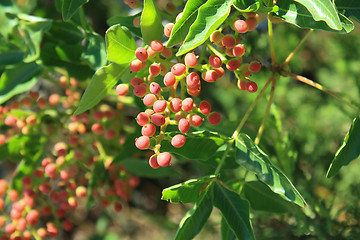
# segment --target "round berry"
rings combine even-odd
[[[158,52],[162,52],[163,48],[163,46],[161,42],[157,40],[153,40],[152,42],[151,40],[150,46],[153,51]]]
[[[240,62],[241,64],[240,60],[237,59],[233,59],[229,61],[226,65],[227,69],[231,71],[235,71],[236,70],[240,67]]]
[[[165,118],[162,114],[158,113],[154,113],[156,114],[151,115],[151,121],[157,126],[161,126],[165,124]]]
[[[156,95],[157,95],[159,94],[161,90],[161,86],[157,83],[156,82],[152,82],[149,87],[150,92]]]
[[[183,75],[186,71],[186,66],[184,64],[180,63],[176,63],[171,69],[171,71],[175,76],[179,76]]]
[[[155,169],[159,168],[159,165],[157,161],[157,155],[153,154],[155,155],[152,155],[149,159],[149,164],[151,168]]]
[[[254,61],[252,62],[251,62],[249,66],[249,70],[252,72],[259,72],[261,70],[261,66],[260,62]]]
[[[100,135],[103,134],[104,129],[102,125],[99,123],[94,123],[91,127],[92,132],[96,134],[96,135]]]
[[[248,92],[256,92],[258,88],[257,84],[256,83],[252,81],[248,81],[246,84],[246,88]]]
[[[136,85],[133,90],[134,95],[138,97],[142,97],[146,94],[147,90],[147,85],[143,83],[144,84]]]
[[[204,72],[202,76],[203,79],[208,82],[215,82],[219,77],[216,71],[214,70],[209,70],[205,72]]]
[[[245,80],[239,80],[237,83],[238,88],[241,90],[246,90],[246,85],[247,81]]]
[[[181,99],[177,98],[173,98],[170,102],[170,107],[173,112],[176,113],[180,111],[182,106],[182,102]]]
[[[31,210],[27,213],[26,218],[27,222],[31,225],[35,225],[38,222],[39,218],[39,212],[37,210],[33,209]]]
[[[153,107],[153,108],[156,113],[160,113],[164,112],[167,106],[167,101],[165,100],[158,100],[154,102]]]
[[[221,118],[220,114],[216,112],[212,112],[214,113],[210,113],[207,118],[208,122],[213,125],[217,125],[220,122]]]
[[[169,165],[171,161],[171,154],[168,152],[162,152],[164,153],[160,153],[157,157],[157,162],[159,166],[164,167],[165,167]]]
[[[235,38],[231,35],[225,35],[222,40],[222,42],[223,46],[224,46],[229,49],[229,48],[233,48],[234,47],[236,43]]]
[[[234,28],[237,32],[242,33],[246,33],[248,31],[248,27],[246,21],[244,20],[236,20],[234,23]]]
[[[210,36],[210,41],[216,44],[220,43],[222,41],[223,35],[220,31],[214,31]]]
[[[211,105],[210,103],[206,101],[202,101],[199,106],[200,112],[205,115],[208,115],[211,111]]]
[[[186,78],[186,83],[189,88],[192,88],[197,87],[200,82],[200,78],[199,75],[195,72],[191,72]]]
[[[133,60],[130,64],[130,70],[133,72],[139,72],[142,68],[142,62],[140,60],[137,59]]]
[[[197,64],[197,58],[195,54],[193,53],[187,53],[184,58],[185,65],[189,67],[195,67]]]
[[[157,99],[155,95],[151,93],[147,94],[146,94],[143,99],[143,102],[145,106],[153,106],[154,103]]]
[[[171,141],[172,146],[177,147],[175,148],[179,148],[181,147],[185,144],[186,140],[186,137],[185,136],[181,134],[178,134],[174,136]]]
[[[160,74],[161,68],[159,63],[154,63],[150,65],[149,70],[149,74],[154,77],[158,76]]]
[[[134,77],[136,78],[132,78],[130,82],[130,84],[134,87],[141,84],[142,83],[144,83],[144,80],[138,77]]]
[[[215,55],[211,55],[209,58],[209,63],[213,68],[217,68],[221,67],[222,63],[222,61],[219,57]]]
[[[148,54],[146,49],[142,47],[140,47],[136,49],[135,54],[136,58],[141,61],[144,62],[148,59]]]
[[[233,55],[236,57],[242,57],[244,54],[246,50],[245,46],[242,44],[237,44],[232,50]]]
[[[258,21],[256,17],[250,17],[246,19],[246,22],[248,27],[248,31],[252,31],[257,27]]]
[[[155,134],[156,130],[156,126],[155,125],[151,123],[149,123],[145,124],[142,128],[141,133],[142,131],[142,135],[146,136],[151,137]]]
[[[186,112],[188,112],[192,110],[193,106],[193,99],[191,98],[185,98],[182,102],[182,110]]]
[[[164,28],[164,34],[166,37],[170,37],[172,30],[174,26],[174,23],[169,23],[165,25]]]
[[[121,84],[117,85],[116,89],[116,93],[120,96],[123,96],[127,94],[129,89],[129,88],[128,84]]]
[[[202,118],[198,115],[194,114],[196,115],[191,115],[190,117],[190,121],[189,121],[192,126],[197,127],[201,126],[203,122],[203,118]]]
[[[147,136],[142,136],[140,137],[135,140],[135,144],[138,149],[145,150],[149,148],[150,144],[150,138]]]
[[[140,17],[136,17],[133,19],[133,23],[134,27],[139,28],[140,26]]]
[[[161,51],[161,55],[165,57],[166,58],[170,58],[172,55],[172,50],[170,48],[164,47],[162,53]]]
[[[169,87],[173,86],[176,82],[176,78],[174,74],[170,72],[168,72],[164,77],[163,83],[164,81],[165,86]]]
[[[140,112],[137,116],[136,120],[139,125],[142,126],[143,126],[149,122],[149,116],[144,112]]]

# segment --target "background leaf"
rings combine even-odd
[[[350,129],[344,140],[343,144],[342,145],[337,152],[329,168],[327,173],[327,177],[329,178],[333,176],[339,171],[341,167],[347,165],[353,160],[359,157],[360,153],[360,122],[359,117],[358,117],[354,119]]]
[[[233,4],[236,9],[242,12],[255,12],[259,9],[262,2],[261,0],[235,0]]]
[[[106,65],[106,48],[104,38],[99,35],[96,33],[92,33],[87,36],[83,53],[82,52],[81,58],[85,60],[92,69],[96,70],[102,66]]]
[[[152,0],[144,0],[144,8],[142,12],[140,25],[141,27],[141,32],[143,37],[144,43],[148,44],[149,45],[152,40],[161,40],[163,33],[163,27],[162,23],[161,18],[158,13],[157,7],[156,6]]]
[[[179,50],[176,55],[179,56],[195,48],[203,43],[210,37],[211,33],[217,29],[221,23],[223,23],[229,14],[231,9],[231,6],[234,0],[214,0],[212,1],[208,1],[199,8],[198,16],[195,21],[191,26],[189,32]]]
[[[238,139],[236,139],[236,147],[238,150],[236,154],[236,160],[238,164],[253,172],[258,176],[260,180],[267,184],[271,189],[273,191],[281,196],[287,200],[295,203],[302,207],[305,205],[305,201],[297,190],[286,176],[272,164],[268,156],[260,150],[248,136],[244,134],[240,134]]]
[[[249,203],[245,200],[241,198],[238,194],[234,192],[229,190],[222,185],[218,182],[213,182],[214,190],[214,199],[213,197],[214,206],[218,208],[221,212],[226,221],[231,228],[234,232],[238,239],[255,239],[255,238],[250,221],[249,214]]]
[[[90,0],[62,0],[62,16],[65,21],[68,21],[75,13],[80,7],[89,1]]]
[[[224,217],[222,217],[221,222],[221,232],[222,240],[235,240],[236,238],[235,234],[234,233],[228,224]]]
[[[360,1],[339,0],[335,0],[335,3],[337,8],[339,12],[344,13],[345,16],[349,17],[353,16],[356,20],[360,22]]]
[[[115,16],[107,20],[107,24],[110,26],[116,25],[119,24],[122,26],[124,26],[137,36],[141,38],[142,38],[141,30],[139,27],[135,27],[133,24],[133,20],[137,17],[141,17],[141,12],[131,16]]]

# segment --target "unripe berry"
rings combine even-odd
[[[153,108],[156,113],[160,113],[164,112],[167,106],[167,101],[165,100],[158,100],[154,102],[153,107]]]
[[[152,155],[149,159],[149,164],[151,168],[155,169],[159,168],[159,165],[157,161],[157,155],[153,154],[155,155]]]
[[[171,161],[171,154],[168,152],[162,152],[164,153],[160,153],[157,157],[157,162],[159,166],[164,167],[165,167],[169,165]]]
[[[187,53],[184,58],[185,65],[188,67],[195,67],[197,64],[197,58],[195,54],[193,53]]]
[[[259,72],[261,69],[261,64],[259,62],[255,61],[251,62],[249,66],[249,70],[252,72]]]
[[[180,63],[176,63],[171,69],[171,71],[175,76],[179,76],[183,75],[186,71],[186,66],[184,64]]]
[[[75,193],[77,197],[86,197],[87,193],[87,191],[86,187],[82,186],[78,186],[76,189],[76,192]]]
[[[133,72],[139,72],[142,68],[142,62],[140,60],[137,59],[133,60],[130,64],[130,70]]]
[[[169,23],[165,25],[164,28],[164,34],[166,37],[170,37],[172,30],[174,26],[174,23]]]
[[[210,113],[207,118],[208,122],[213,125],[217,125],[220,122],[221,118],[220,114],[216,112],[212,112],[214,113]]]
[[[149,116],[144,112],[140,112],[137,116],[136,120],[139,125],[142,126],[143,126],[149,122]]]
[[[161,86],[157,83],[156,82],[152,82],[149,87],[150,92],[156,95],[157,95],[159,94],[161,90]]]
[[[163,46],[161,42],[157,40],[153,40],[152,42],[151,40],[150,46],[153,51],[161,53],[159,52],[162,52],[163,48]]]
[[[147,90],[147,85],[145,84],[142,84],[135,86],[133,90],[134,95],[138,97],[142,97],[146,94]]]
[[[170,72],[168,72],[164,77],[164,82],[165,86],[169,87],[173,86],[176,82],[176,79],[174,74]]]
[[[191,115],[189,121],[192,126],[197,127],[201,126],[201,125],[203,122],[203,118],[202,118],[198,115]]]
[[[156,130],[156,128],[154,124],[150,123],[146,124],[143,126],[141,131],[142,135],[146,136],[151,137],[155,134]]]
[[[134,77],[136,78],[132,78],[130,82],[130,84],[134,87],[141,84],[142,83],[144,83],[144,80],[138,77]]]
[[[244,54],[246,50],[245,46],[242,44],[237,44],[232,50],[233,55],[236,57],[242,57]]]
[[[231,35],[225,35],[222,40],[222,44],[227,48],[232,48],[234,47],[236,43],[235,38]]]
[[[193,99],[191,98],[187,98],[183,100],[182,103],[182,110],[186,112],[188,112],[192,110],[193,106]]]
[[[226,65],[227,69],[231,71],[235,71],[236,70],[240,67],[240,62],[241,64],[240,60],[237,59],[233,59],[229,61]]]
[[[175,113],[179,112],[181,110],[182,104],[181,99],[177,98],[173,98],[170,102],[170,106],[171,110]]]
[[[135,54],[136,58],[141,61],[144,62],[148,59],[148,54],[146,49],[142,47],[140,47],[136,49]]]
[[[211,105],[210,103],[206,101],[202,101],[199,106],[200,112],[205,115],[208,115],[211,111]]]
[[[151,121],[157,126],[161,126],[165,124],[165,118],[162,114],[158,113],[156,113],[151,116]]]
[[[183,16],[183,12],[182,12],[178,13],[178,15],[176,17],[175,22],[176,22]]]
[[[116,93],[120,96],[123,96],[127,94],[129,89],[129,88],[128,84],[121,84],[117,85],[116,89]]]
[[[215,55],[211,55],[209,58],[209,63],[213,68],[217,68],[221,67],[222,63],[222,61],[219,57]]]
[[[242,20],[236,20],[234,23],[234,28],[237,32],[242,33],[246,33],[248,31],[248,27],[246,21]]]
[[[181,147],[185,144],[186,140],[186,137],[185,136],[181,134],[178,134],[174,136],[171,141],[172,146],[177,147],[175,148],[179,148]]]
[[[192,88],[197,87],[197,86],[200,82],[200,78],[198,74],[195,72],[191,72],[186,78],[186,83],[188,87],[188,88]]]
[[[150,65],[149,70],[149,74],[154,77],[158,76],[160,73],[161,68],[159,63],[154,63]]]
[[[145,150],[149,148],[150,144],[150,138],[147,136],[142,136],[138,138],[137,138],[135,142],[135,144],[138,149]]]
[[[154,103],[157,99],[155,95],[151,93],[150,94],[146,94],[143,99],[143,102],[145,106],[153,106]]]
[[[248,81],[246,84],[246,88],[248,92],[256,92],[258,88],[257,84],[256,83],[252,81]]]

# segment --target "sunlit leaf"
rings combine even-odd
[[[82,54],[81,58],[85,60],[92,69],[96,70],[102,66],[106,65],[106,50],[104,38],[99,35],[95,33],[92,33],[87,36],[83,53]]]
[[[156,6],[153,1],[154,0],[144,0],[144,8],[142,12],[141,19],[140,23],[142,36],[145,43],[149,45],[152,40],[158,40],[160,41],[163,34],[163,27],[162,23],[161,18],[159,15],[158,10]]]

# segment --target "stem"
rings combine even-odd
[[[211,44],[207,44],[206,46],[216,55],[223,61],[221,62],[227,62],[227,58],[221,53]]]
[[[297,80],[307,84],[320,90],[334,97],[340,101],[353,109],[357,111],[359,110],[358,107],[347,101],[339,96],[335,93],[327,89],[320,84],[313,81],[305,77],[293,73],[289,73],[289,76]]]
[[[277,64],[277,60],[276,57],[274,44],[273,37],[273,30],[272,23],[268,18],[268,28],[269,40],[271,55],[272,64],[275,65]]]
[[[297,45],[294,50],[290,53],[286,59],[283,64],[288,64],[294,55],[299,49],[301,46],[313,31],[313,29],[310,29],[302,39]]]
[[[268,118],[271,106],[273,101],[274,93],[276,86],[276,79],[274,78],[272,82],[271,91],[269,100],[267,104],[266,111],[264,117],[260,126],[256,137],[254,142],[257,146],[258,145],[262,136],[265,126],[266,122]]]
[[[237,138],[237,137],[248,118],[253,110],[255,106],[258,102],[265,91],[266,89],[272,81],[272,77],[270,78],[269,78],[264,87],[263,87],[254,101],[250,106],[242,119],[238,126],[234,132],[232,136],[232,138]]]
[[[233,142],[233,138],[231,141],[229,141],[226,149],[225,152],[222,157],[220,162],[216,169],[214,174],[217,176],[218,176],[223,165],[225,161],[227,155],[234,141]]]
[[[107,156],[107,155],[103,146],[101,142],[100,141],[96,141],[96,145],[97,149],[99,152],[101,157],[105,159]]]

